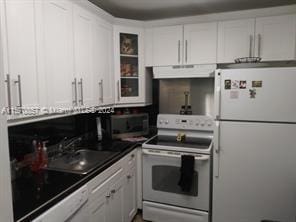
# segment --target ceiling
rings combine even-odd
[[[260,8],[295,4],[296,0],[88,0],[108,12],[116,17],[122,18],[142,20],[150,20],[195,15],[222,12],[239,10]]]

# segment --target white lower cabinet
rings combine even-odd
[[[92,222],[107,222],[107,213],[106,215],[107,209],[107,200],[106,196],[103,195],[96,200],[96,201],[89,205],[90,216],[89,221]]]
[[[124,222],[129,222],[133,219],[137,212],[137,188],[136,171],[136,167],[132,168],[133,169],[128,170],[125,180],[124,185]]]
[[[92,222],[123,222],[124,220],[123,209],[123,193],[124,191],[123,184],[124,186],[123,179],[119,179],[121,180],[116,181],[114,185],[110,187],[111,183],[108,183],[101,188],[102,189],[97,191],[103,193],[94,201],[89,205],[90,215],[89,221]]]
[[[134,216],[136,215],[138,207],[137,206],[137,187],[136,166],[134,165],[130,166],[129,164],[131,156],[135,158],[137,150],[134,150],[116,163],[100,174],[95,178],[88,183],[89,197],[89,222],[131,222]]]
[[[124,210],[123,212],[125,202],[124,197],[124,178],[120,178],[119,180],[114,183],[111,187],[110,194],[110,196],[108,200],[107,209],[107,221],[110,222],[124,222]]]

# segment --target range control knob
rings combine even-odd
[[[167,119],[165,122],[166,125],[170,123],[169,122]]]
[[[163,120],[159,120],[159,124],[162,124],[163,122]]]
[[[213,121],[209,120],[208,119],[207,124],[209,127],[212,126],[212,122]]]
[[[201,122],[197,119],[195,123],[195,124],[197,127],[200,123]]]

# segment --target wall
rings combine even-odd
[[[184,17],[167,19],[156,20],[148,21],[144,23],[144,26],[148,28],[150,27],[165,26],[174,25],[189,24],[218,21],[231,20],[232,20],[261,17],[273,16],[287,14],[292,14],[296,13],[296,4],[294,5],[275,7],[265,8],[259,9],[245,10],[229,12],[217,13],[202,15]]]

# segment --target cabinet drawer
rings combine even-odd
[[[127,155],[124,159],[125,160],[124,162],[124,166],[127,171],[129,169],[136,166],[137,154],[137,149],[134,150],[128,154]]]

